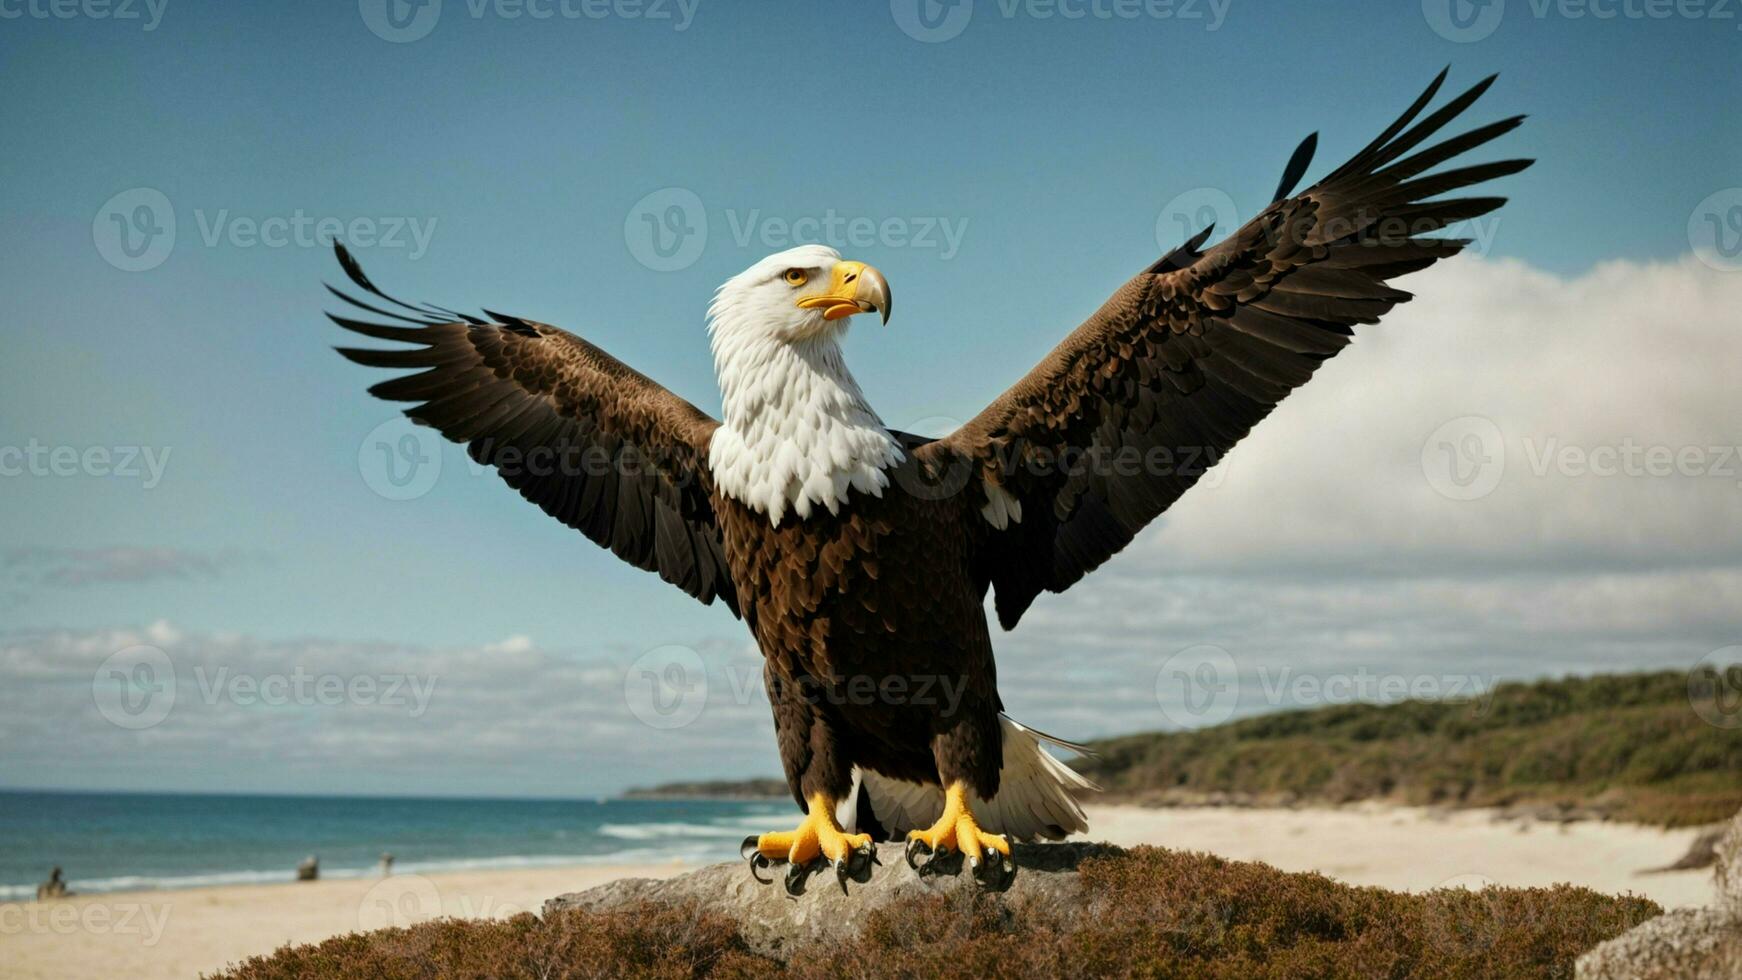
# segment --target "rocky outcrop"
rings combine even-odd
[[[1576,965],[1577,980],[1734,980],[1742,975],[1742,813],[1738,813],[1716,844],[1714,865],[1718,896],[1715,908],[1676,910],[1649,921],[1597,947],[1579,958]]]
[[[1727,909],[1678,909],[1647,922],[1579,957],[1576,969],[1577,980],[1734,980],[1742,975],[1742,917]]]
[[[1715,873],[1719,903],[1742,913],[1742,813],[1739,813],[1716,845]]]
[[[902,845],[886,842],[877,850],[881,865],[848,880],[845,893],[832,871],[810,875],[797,896],[788,895],[781,880],[782,865],[763,872],[764,877],[773,876],[773,884],[758,884],[743,863],[716,865],[670,879],[624,879],[547,901],[544,914],[570,909],[603,911],[649,901],[678,905],[701,904],[732,919],[753,949],[776,956],[791,944],[817,940],[851,938],[864,922],[867,913],[890,903],[915,896],[936,895],[970,900],[973,893],[989,887],[959,869],[960,857],[940,858],[937,874],[917,875],[905,868]],[[1036,902],[1054,910],[1080,909],[1078,865],[1085,858],[1123,853],[1113,846],[1090,842],[1015,846],[1016,873],[1002,888],[1002,905],[1015,909]]]

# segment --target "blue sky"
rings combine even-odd
[[[168,2],[136,19],[54,16],[43,1],[0,0],[1,264],[10,308],[0,375],[0,447],[144,448],[163,464],[160,476],[0,476],[0,545],[11,554],[0,610],[13,643],[41,651],[44,637],[173,626],[178,635],[243,635],[262,645],[345,644],[476,650],[520,636],[561,658],[630,657],[661,642],[744,644],[743,628],[563,530],[447,449],[441,478],[415,500],[384,499],[365,476],[374,430],[394,412],[363,394],[370,372],[339,360],[321,286],[338,272],[312,233],[273,248],[251,230],[325,219],[386,236],[356,251],[378,284],[410,298],[519,313],[572,328],[712,412],[718,405],[701,317],[713,286],[782,243],[789,222],[833,217],[881,230],[838,247],[885,270],[900,301],[888,329],[860,327],[847,348],[857,376],[888,423],[906,427],[966,418],[1029,367],[1118,284],[1173,242],[1167,211],[1181,200],[1252,214],[1300,137],[1322,131],[1318,175],[1364,143],[1449,62],[1453,88],[1502,72],[1472,118],[1532,115],[1498,152],[1541,161],[1499,187],[1513,202],[1483,229],[1483,261],[1576,281],[1613,262],[1676,263],[1690,251],[1689,221],[1742,171],[1742,92],[1731,82],[1742,42],[1732,11],[1657,18],[1520,2],[1465,9],[1487,36],[1458,44],[1429,3],[1247,3],[1138,6],[1067,3],[1088,17],[1046,16],[1052,5],[988,1],[933,12],[970,18],[957,36],[929,43],[903,33],[903,3],[676,3],[592,7],[610,16],[507,17],[519,6],[447,0],[427,37],[394,44],[370,29],[372,4]],[[160,194],[176,224],[173,247],[146,271],[119,269],[112,233],[142,192]],[[673,202],[696,202],[709,230],[680,268],[664,272],[637,230]],[[0,784],[112,784],[121,774],[15,765]],[[197,787],[235,774],[220,761],[141,776],[146,783]],[[1713,420],[1684,439],[1735,442],[1734,424]],[[610,789],[630,776],[604,770],[565,789]],[[344,774],[299,788],[351,791],[368,777]],[[772,772],[772,748],[750,760],[705,764]],[[1667,654],[1662,646],[1595,666],[1633,666]],[[1719,629],[1669,646],[1696,650],[1726,635]],[[1624,568],[1657,568],[1662,558],[1632,556]]]

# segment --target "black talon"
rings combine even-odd
[[[1015,865],[1010,857],[1005,857],[1000,861],[995,859],[988,862],[988,869],[991,880],[987,883],[992,887],[1001,889],[1008,886],[1015,876]]]
[[[741,844],[740,855],[747,861],[751,877],[760,884],[772,884],[772,878],[764,879],[757,873],[761,869],[771,867],[773,862],[761,853],[759,847],[759,837],[754,835],[746,838]]]
[[[968,858],[968,866],[970,874],[981,886],[998,888],[1003,882],[1003,866],[1000,861],[1001,855],[994,851],[987,856],[984,867],[977,858]]]
[[[929,859],[924,866],[915,863],[914,857],[917,850],[926,855],[932,854],[932,847],[919,837],[908,840],[904,855],[907,863],[912,870],[923,873],[925,867],[930,867]]]
[[[848,877],[848,863],[842,859],[837,859],[833,864],[834,870],[839,884],[844,895],[848,893],[847,881]]]
[[[846,873],[855,875],[865,868],[869,862],[869,857],[875,853],[864,848],[855,848],[849,852],[846,862]]]
[[[805,865],[793,863],[788,866],[784,881],[784,887],[788,894],[795,897],[802,894],[804,878],[807,870]]]

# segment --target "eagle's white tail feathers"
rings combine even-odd
[[[1086,747],[1033,730],[1001,714],[1003,756],[999,791],[990,802],[970,795],[969,804],[977,822],[987,832],[1004,834],[1015,840],[1057,839],[1087,830],[1087,821],[1077,797],[1100,788],[1046,751],[1043,742],[1081,754],[1088,754]],[[944,797],[941,787],[904,781],[854,768],[854,789],[865,791],[879,820],[894,838],[932,825],[942,813]]]
[[[845,797],[836,804],[835,815],[837,823],[850,833],[857,833],[857,802],[863,779],[863,772],[857,767],[853,767],[851,774],[852,779],[850,788]]]

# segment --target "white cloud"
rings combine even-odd
[[[640,651],[559,651],[538,647],[523,635],[477,647],[432,648],[318,639],[281,641],[195,632],[160,621],[140,629],[0,632],[0,765],[10,785],[167,787],[217,790],[589,794],[633,784],[719,773],[762,774],[779,769],[761,683],[735,683],[735,674],[760,667],[736,644],[694,639],[689,644],[709,678],[696,688],[706,705],[692,725],[670,731],[648,726],[637,717],[625,686],[644,682],[630,668]]]
[[[486,652],[508,654],[519,654],[528,652],[534,649],[534,644],[531,638],[524,634],[513,634],[498,642],[487,644],[484,648]]]
[[[1691,258],[1673,263],[1610,262],[1576,279],[1563,279],[1512,261],[1497,262],[1457,259],[1401,282],[1419,295],[1375,326],[1359,328],[1356,341],[1288,400],[1229,456],[1223,480],[1190,492],[1169,514],[1167,529],[1139,541],[1140,553],[1178,567],[1262,567],[1291,563],[1385,567],[1397,563],[1590,567],[1602,562],[1690,564],[1732,561],[1742,555],[1742,401],[1732,369],[1742,363],[1742,276],[1717,272]],[[1463,450],[1500,450],[1501,472],[1493,491],[1472,501],[1444,497],[1424,470],[1423,447],[1447,423],[1469,417],[1489,419],[1499,431],[1500,446],[1451,440],[1428,448],[1434,477],[1452,460],[1471,478],[1479,461]],[[1615,448],[1617,470],[1633,445],[1640,475],[1594,475]],[[1678,474],[1648,475],[1653,464],[1685,452]],[[1584,470],[1561,463],[1584,456]]]
[[[1165,726],[1152,686],[1159,666],[1173,652],[1200,643],[1227,648],[1247,689],[1261,670],[1388,671],[1415,677],[1463,674],[1481,681],[1581,672],[1691,666],[1708,651],[1742,641],[1742,440],[1742,398],[1732,368],[1742,364],[1742,277],[1718,272],[1690,258],[1671,263],[1612,262],[1568,280],[1515,263],[1460,259],[1404,281],[1419,297],[1359,336],[1230,455],[1223,478],[1194,490],[1123,554],[1060,597],[1043,596],[1017,633],[1000,643],[1001,684],[1013,709],[1074,735]],[[1065,699],[1044,683],[1066,657],[1123,677],[1129,689],[1103,706],[1094,687]],[[1451,457],[1429,439],[1451,421],[1472,416],[1493,421],[1491,431],[1453,425]],[[1467,498],[1482,474],[1497,475],[1490,493]],[[1243,711],[1277,706],[1263,698],[1242,700]],[[1590,472],[1591,463],[1614,463],[1613,476]],[[1457,463],[1470,488],[1447,481]],[[1622,472],[1631,445],[1638,473]],[[1665,453],[1681,459],[1653,476]]]

